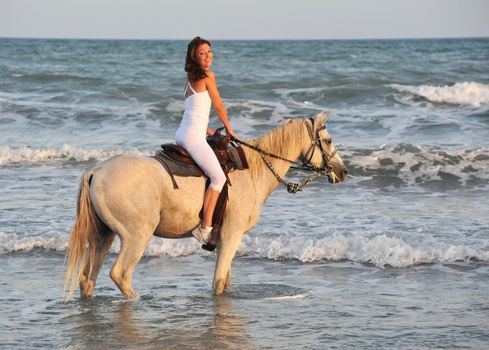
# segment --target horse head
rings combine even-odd
[[[307,140],[302,151],[301,158],[304,165],[309,165],[319,169],[323,173],[327,174],[330,183],[336,183],[344,181],[349,173],[334,145],[333,141],[325,125],[329,117],[328,113],[323,112],[318,114],[314,118],[304,119],[304,132],[308,135],[304,138]]]

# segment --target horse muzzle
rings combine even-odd
[[[333,184],[337,183],[342,182],[345,180],[349,173],[347,168],[343,168],[340,172],[339,170],[339,176],[333,169],[328,175],[328,181]]]

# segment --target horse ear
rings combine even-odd
[[[316,125],[324,125],[328,120],[330,115],[329,112],[324,111],[319,113],[315,116]]]

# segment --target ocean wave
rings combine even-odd
[[[368,237],[360,235],[349,236],[336,233],[330,236],[318,238],[309,238],[302,236],[292,236],[248,235],[244,237],[237,254],[241,256],[272,260],[295,260],[305,263],[311,263],[323,261],[350,261],[374,265],[380,267],[409,267],[422,264],[460,262],[489,262],[489,251],[482,249],[482,244],[475,246],[457,245],[440,242],[422,243],[418,246],[410,244],[401,239],[383,234],[372,237]],[[5,254],[22,251],[26,252],[35,249],[41,249],[65,252],[67,247],[68,235],[52,232],[39,237],[25,237],[15,234],[0,233],[0,252]],[[168,239],[153,238],[145,249],[144,256],[151,257],[158,257],[162,256],[177,257],[196,255],[211,256],[215,254],[202,250],[199,243],[193,239],[168,240]],[[115,240],[110,253],[118,253],[120,248],[119,240]]]
[[[38,249],[48,250],[60,252],[65,252],[68,246],[69,233],[51,232],[42,233],[42,236],[25,236],[20,234],[0,232],[0,253],[26,252]],[[195,254],[208,255],[213,253],[201,250],[201,245],[194,239],[167,240],[167,239],[153,238],[145,249],[144,256],[168,256],[173,257],[194,255]],[[111,253],[118,253],[120,249],[120,241],[116,238],[110,250]]]
[[[402,143],[391,147],[385,146],[378,150],[361,150],[355,151],[343,150],[342,155],[352,176],[361,183],[378,187],[392,186],[396,187],[407,186],[438,187],[444,190],[461,186],[485,186],[489,184],[489,150],[485,148],[466,149],[449,151],[441,149],[431,149],[411,144]]]
[[[349,237],[336,233],[331,236],[322,238],[310,239],[303,237],[267,237],[253,236],[245,238],[239,250],[241,254],[276,260],[291,259],[303,262],[334,261],[349,261],[372,264],[381,267],[409,267],[427,263],[467,261],[489,261],[489,251],[460,245],[452,245],[440,243],[433,246],[425,245],[413,246],[398,238],[390,237],[384,234],[372,237],[371,238],[359,235]]]
[[[34,249],[42,249],[60,251],[65,251],[68,245],[67,235],[54,232],[47,233],[42,236],[24,236],[11,233],[0,232],[0,253],[9,253],[21,251],[30,251]]]
[[[136,150],[131,150],[115,149],[111,150],[99,149],[89,149],[81,147],[71,146],[66,144],[57,148],[33,148],[29,147],[13,148],[6,146],[0,148],[0,166],[11,165],[22,163],[26,163],[37,164],[55,160],[70,161],[78,161],[105,160],[119,154],[150,155],[150,153]]]
[[[460,82],[453,85],[438,86],[424,85],[417,86],[393,84],[387,85],[390,87],[400,92],[406,92],[426,99],[431,102],[464,105],[469,105],[474,107],[489,104],[489,85],[475,82]]]
[[[389,147],[384,145],[381,149],[371,150],[367,149],[351,150],[345,149],[340,151],[352,177],[350,181],[359,184],[377,188],[406,186],[445,190],[465,186],[489,186],[489,150],[485,148],[455,150],[433,149],[411,144],[402,143]],[[28,147],[14,148],[6,146],[0,148],[0,166],[35,165],[53,162],[68,162],[103,161],[119,154],[126,154],[144,156],[151,156],[155,151],[142,151],[134,149],[106,149],[78,147],[65,144],[59,147],[47,148],[34,148]]]

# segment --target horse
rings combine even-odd
[[[178,177],[179,189],[174,188],[170,176],[153,157],[121,154],[111,158],[85,172],[82,176],[78,195],[76,219],[71,231],[67,251],[68,264],[64,288],[67,302],[72,296],[79,284],[81,298],[91,298],[100,269],[116,235],[120,238],[120,251],[110,271],[110,276],[125,298],[138,298],[132,286],[132,274],[150,240],[154,236],[172,239],[191,237],[191,232],[200,222],[199,216],[205,189],[206,177]],[[348,176],[348,171],[336,150],[326,126],[329,114],[322,112],[311,118],[298,118],[290,119],[263,135],[249,141],[250,148],[243,147],[250,168],[229,173],[228,205],[222,225],[212,286],[214,294],[218,295],[231,285],[231,265],[243,236],[255,226],[260,215],[261,208],[269,196],[280,184],[292,165],[292,161],[302,161],[305,166],[314,169],[329,169],[326,173],[330,183],[342,182]]]

